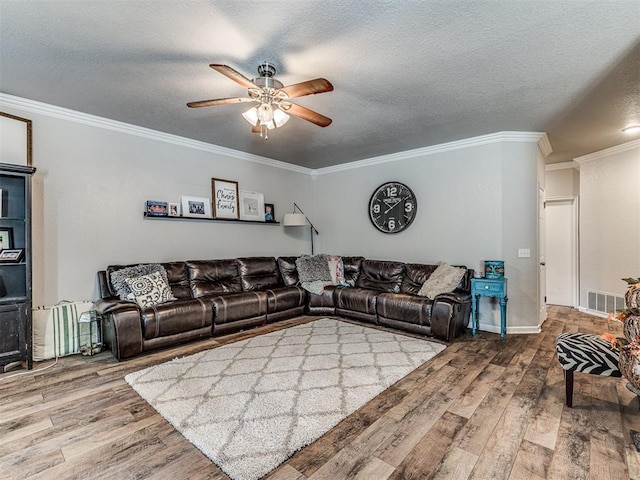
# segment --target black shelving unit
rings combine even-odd
[[[19,262],[0,261],[0,366],[5,371],[21,366],[25,361],[28,369],[33,367],[32,350],[32,266],[31,243],[31,180],[36,168],[0,163],[0,188],[2,196],[0,215],[0,231],[11,231],[10,239],[4,239],[3,246],[5,250],[22,249],[24,252]],[[11,244],[5,245],[10,240]]]

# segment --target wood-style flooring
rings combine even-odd
[[[563,374],[555,355],[555,337],[562,332],[603,333],[607,328],[605,320],[562,307],[552,307],[540,335],[508,335],[503,343],[497,334],[482,332],[473,338],[468,332],[431,361],[408,375],[266,477],[272,480],[403,479],[640,479],[640,455],[633,446],[629,430],[640,430],[638,399],[625,386],[625,379],[575,374],[574,409],[565,407]],[[229,478],[177,432],[123,380],[126,374],[144,367],[265,332],[313,320],[305,316],[256,330],[197,342],[118,363],[108,352],[92,357],[73,356],[60,359],[55,367],[39,371],[51,361],[36,364],[36,370],[24,376],[0,375],[0,479],[225,479]],[[622,332],[617,324],[614,333]]]

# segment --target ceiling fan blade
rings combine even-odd
[[[258,134],[262,133],[262,131],[261,126],[259,126],[255,125],[257,126],[252,126],[252,133],[256,133]]]
[[[287,94],[289,98],[295,98],[312,94],[316,94],[320,93],[329,92],[334,89],[333,85],[327,80],[323,78],[319,78],[291,85],[279,89]]]
[[[226,65],[218,64],[210,64],[210,67],[246,88],[258,88],[252,81],[234,69]]]
[[[332,119],[318,113],[307,108],[291,103],[290,102],[290,107],[284,111],[288,113],[298,117],[322,127],[326,127],[332,123]]]
[[[218,99],[199,101],[187,103],[187,106],[193,108],[221,105],[240,103],[249,102],[254,102],[255,100],[251,98],[247,97],[237,97],[233,98],[228,98]]]

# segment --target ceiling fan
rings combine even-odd
[[[258,66],[259,77],[251,80],[229,66],[220,64],[211,64],[210,67],[248,89],[248,96],[207,100],[187,103],[188,107],[193,108],[249,102],[255,102],[259,104],[243,113],[243,117],[252,125],[252,132],[259,133],[263,138],[268,139],[268,130],[281,127],[288,121],[289,115],[293,115],[322,127],[326,127],[332,123],[331,119],[314,111],[291,102],[291,99],[313,94],[328,92],[333,90],[333,86],[327,79],[319,78],[291,85],[285,87],[281,82],[274,78],[276,71],[275,66],[269,62],[264,62]]]

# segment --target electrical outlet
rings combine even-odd
[[[530,253],[530,249],[520,248],[522,249],[518,249],[518,257],[521,258],[528,258],[531,256]]]

